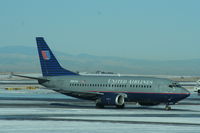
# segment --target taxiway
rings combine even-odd
[[[114,132],[118,133],[125,132],[154,132],[152,133],[159,132],[167,133],[170,132],[179,132],[184,133],[189,132],[193,132],[200,133],[200,96],[193,92],[189,98],[182,101],[178,104],[173,106],[171,111],[164,110],[164,105],[155,106],[151,107],[142,107],[134,103],[129,103],[125,109],[117,109],[113,107],[107,107],[104,109],[96,109],[94,102],[76,99],[48,90],[44,89],[30,90],[25,90],[9,91],[2,88],[0,91],[0,132],[3,133],[43,132],[43,133],[58,132],[92,132],[96,133],[109,132]]]

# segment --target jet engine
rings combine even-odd
[[[97,104],[106,105],[115,105],[119,107],[122,106],[124,106],[125,99],[127,96],[128,95],[121,93],[123,94],[118,94],[113,93],[109,94],[105,94],[100,97],[97,101]]]

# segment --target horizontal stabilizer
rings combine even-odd
[[[43,83],[48,81],[50,80],[42,78],[34,77],[27,76],[21,75],[19,75],[11,73],[12,76],[15,76],[19,77],[31,79],[38,80],[39,83]]]

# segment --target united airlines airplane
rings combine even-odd
[[[43,77],[39,78],[20,75],[13,75],[17,76],[34,79],[38,80],[38,83],[48,88],[60,93],[70,96],[74,97],[88,100],[92,100],[96,102],[96,108],[102,108],[105,106],[115,106],[118,108],[124,108],[126,102],[135,102],[143,106],[150,106],[157,105],[162,103],[166,105],[165,107],[166,111],[171,109],[170,105],[174,104],[190,95],[189,91],[182,87],[177,82],[167,79],[161,78],[157,78],[141,76],[106,76],[92,75],[94,76],[88,75],[80,75],[76,73],[69,70],[65,69],[61,66],[48,46],[42,37],[36,37],[38,51]]]

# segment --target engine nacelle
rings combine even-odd
[[[125,94],[117,94],[111,93],[113,94],[104,94],[104,95],[100,97],[99,102],[104,105],[119,105],[119,106],[124,104],[125,100],[125,98],[128,96]]]

